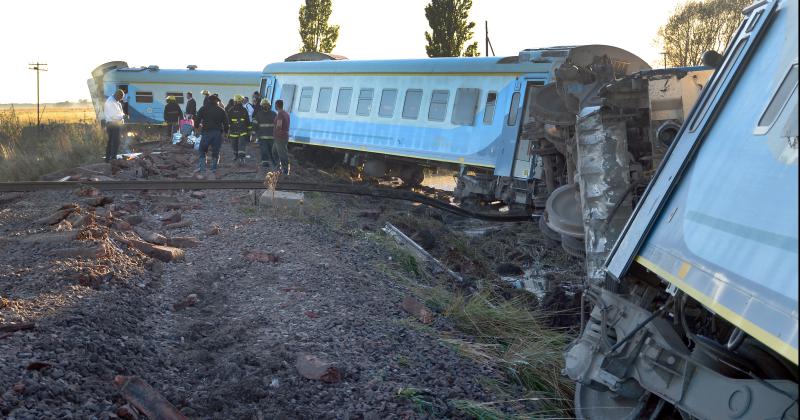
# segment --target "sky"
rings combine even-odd
[[[200,69],[261,71],[267,63],[279,61],[299,51],[298,11],[303,0],[249,0],[203,1],[146,0],[126,1],[100,0],[47,0],[31,1],[5,0],[2,5],[4,21],[0,28],[2,63],[0,67],[0,103],[31,103],[36,101],[36,72],[28,69],[29,62],[47,62],[49,71],[41,73],[41,102],[89,99],[86,81],[94,68],[105,62],[121,60],[134,67],[156,65],[162,68],[183,68],[192,63]],[[564,45],[609,44],[633,52],[655,67],[661,60],[660,50],[654,41],[658,30],[681,0],[564,0],[552,1],[530,0],[474,0],[469,18],[476,23],[474,39],[484,55],[484,21],[488,21],[490,39],[497,56],[515,55],[523,49]],[[333,0],[333,11],[329,23],[340,25],[339,39],[333,53],[356,59],[426,58],[424,32],[429,29],[423,11],[429,0]]]

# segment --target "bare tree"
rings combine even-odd
[[[738,27],[742,19],[742,9],[749,4],[752,0],[690,0],[678,6],[665,25],[659,29],[656,41],[662,46],[665,59],[665,66],[691,66],[700,65],[702,61],[702,56],[705,51],[712,50],[722,52]]]

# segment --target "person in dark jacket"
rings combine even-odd
[[[262,99],[260,105],[254,114],[252,122],[253,133],[259,144],[261,153],[261,166],[264,170],[271,171],[278,166],[272,153],[272,149],[274,144],[274,137],[273,132],[276,113],[271,110],[271,105],[267,99]]]
[[[246,154],[246,149],[249,138],[250,124],[250,119],[246,110],[243,105],[243,95],[235,95],[233,100],[234,104],[227,113],[229,118],[230,126],[230,131],[228,138],[230,139],[234,154],[234,158],[240,166],[244,161]]]
[[[163,112],[163,118],[166,124],[167,130],[167,141],[171,140],[172,136],[176,131],[180,120],[183,119],[183,113],[180,107],[177,103],[175,97],[171,96],[166,97],[167,103]]]
[[[233,107],[234,105],[234,99],[229,99],[228,103],[227,104],[224,108],[228,114]]]
[[[204,89],[204,90],[201,91],[201,95],[204,97],[203,102],[203,107],[207,106],[209,103],[210,99],[210,95],[209,91]]]
[[[196,102],[193,96],[192,92],[187,92],[186,95],[188,99],[186,104],[185,109],[186,118],[188,119],[193,117],[197,113]]]
[[[223,134],[228,132],[229,128],[229,124],[228,117],[224,110],[219,104],[220,101],[218,97],[212,97],[209,100],[209,105],[201,107],[195,119],[195,128],[202,128],[201,141],[199,147],[199,162],[198,171],[201,178],[205,176],[206,164],[206,155],[210,147],[211,150],[211,168],[213,177],[216,177],[216,173],[219,160],[219,154],[222,142],[222,138]]]

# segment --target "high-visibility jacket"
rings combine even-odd
[[[254,114],[252,122],[252,129],[258,140],[274,139],[273,133],[274,127],[274,122],[276,115],[276,113],[270,109],[266,110],[262,107],[259,107]]]
[[[250,128],[250,120],[247,112],[241,103],[238,103],[233,106],[228,114],[230,125],[230,130],[228,136],[230,138],[236,138],[248,135]]]

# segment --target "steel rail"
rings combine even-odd
[[[133,190],[191,190],[214,189],[244,189],[248,190],[267,189],[262,181],[246,180],[192,180],[102,181],[37,181],[5,183],[0,183],[0,192],[25,192],[45,190],[72,190],[83,187],[90,187],[106,191]],[[412,191],[394,189],[360,185],[305,182],[286,180],[279,180],[276,189],[288,191],[301,191],[356,195],[387,199],[392,199],[416,202],[464,217],[473,218],[487,221],[506,222],[531,221],[531,215],[499,215],[470,211]]]

